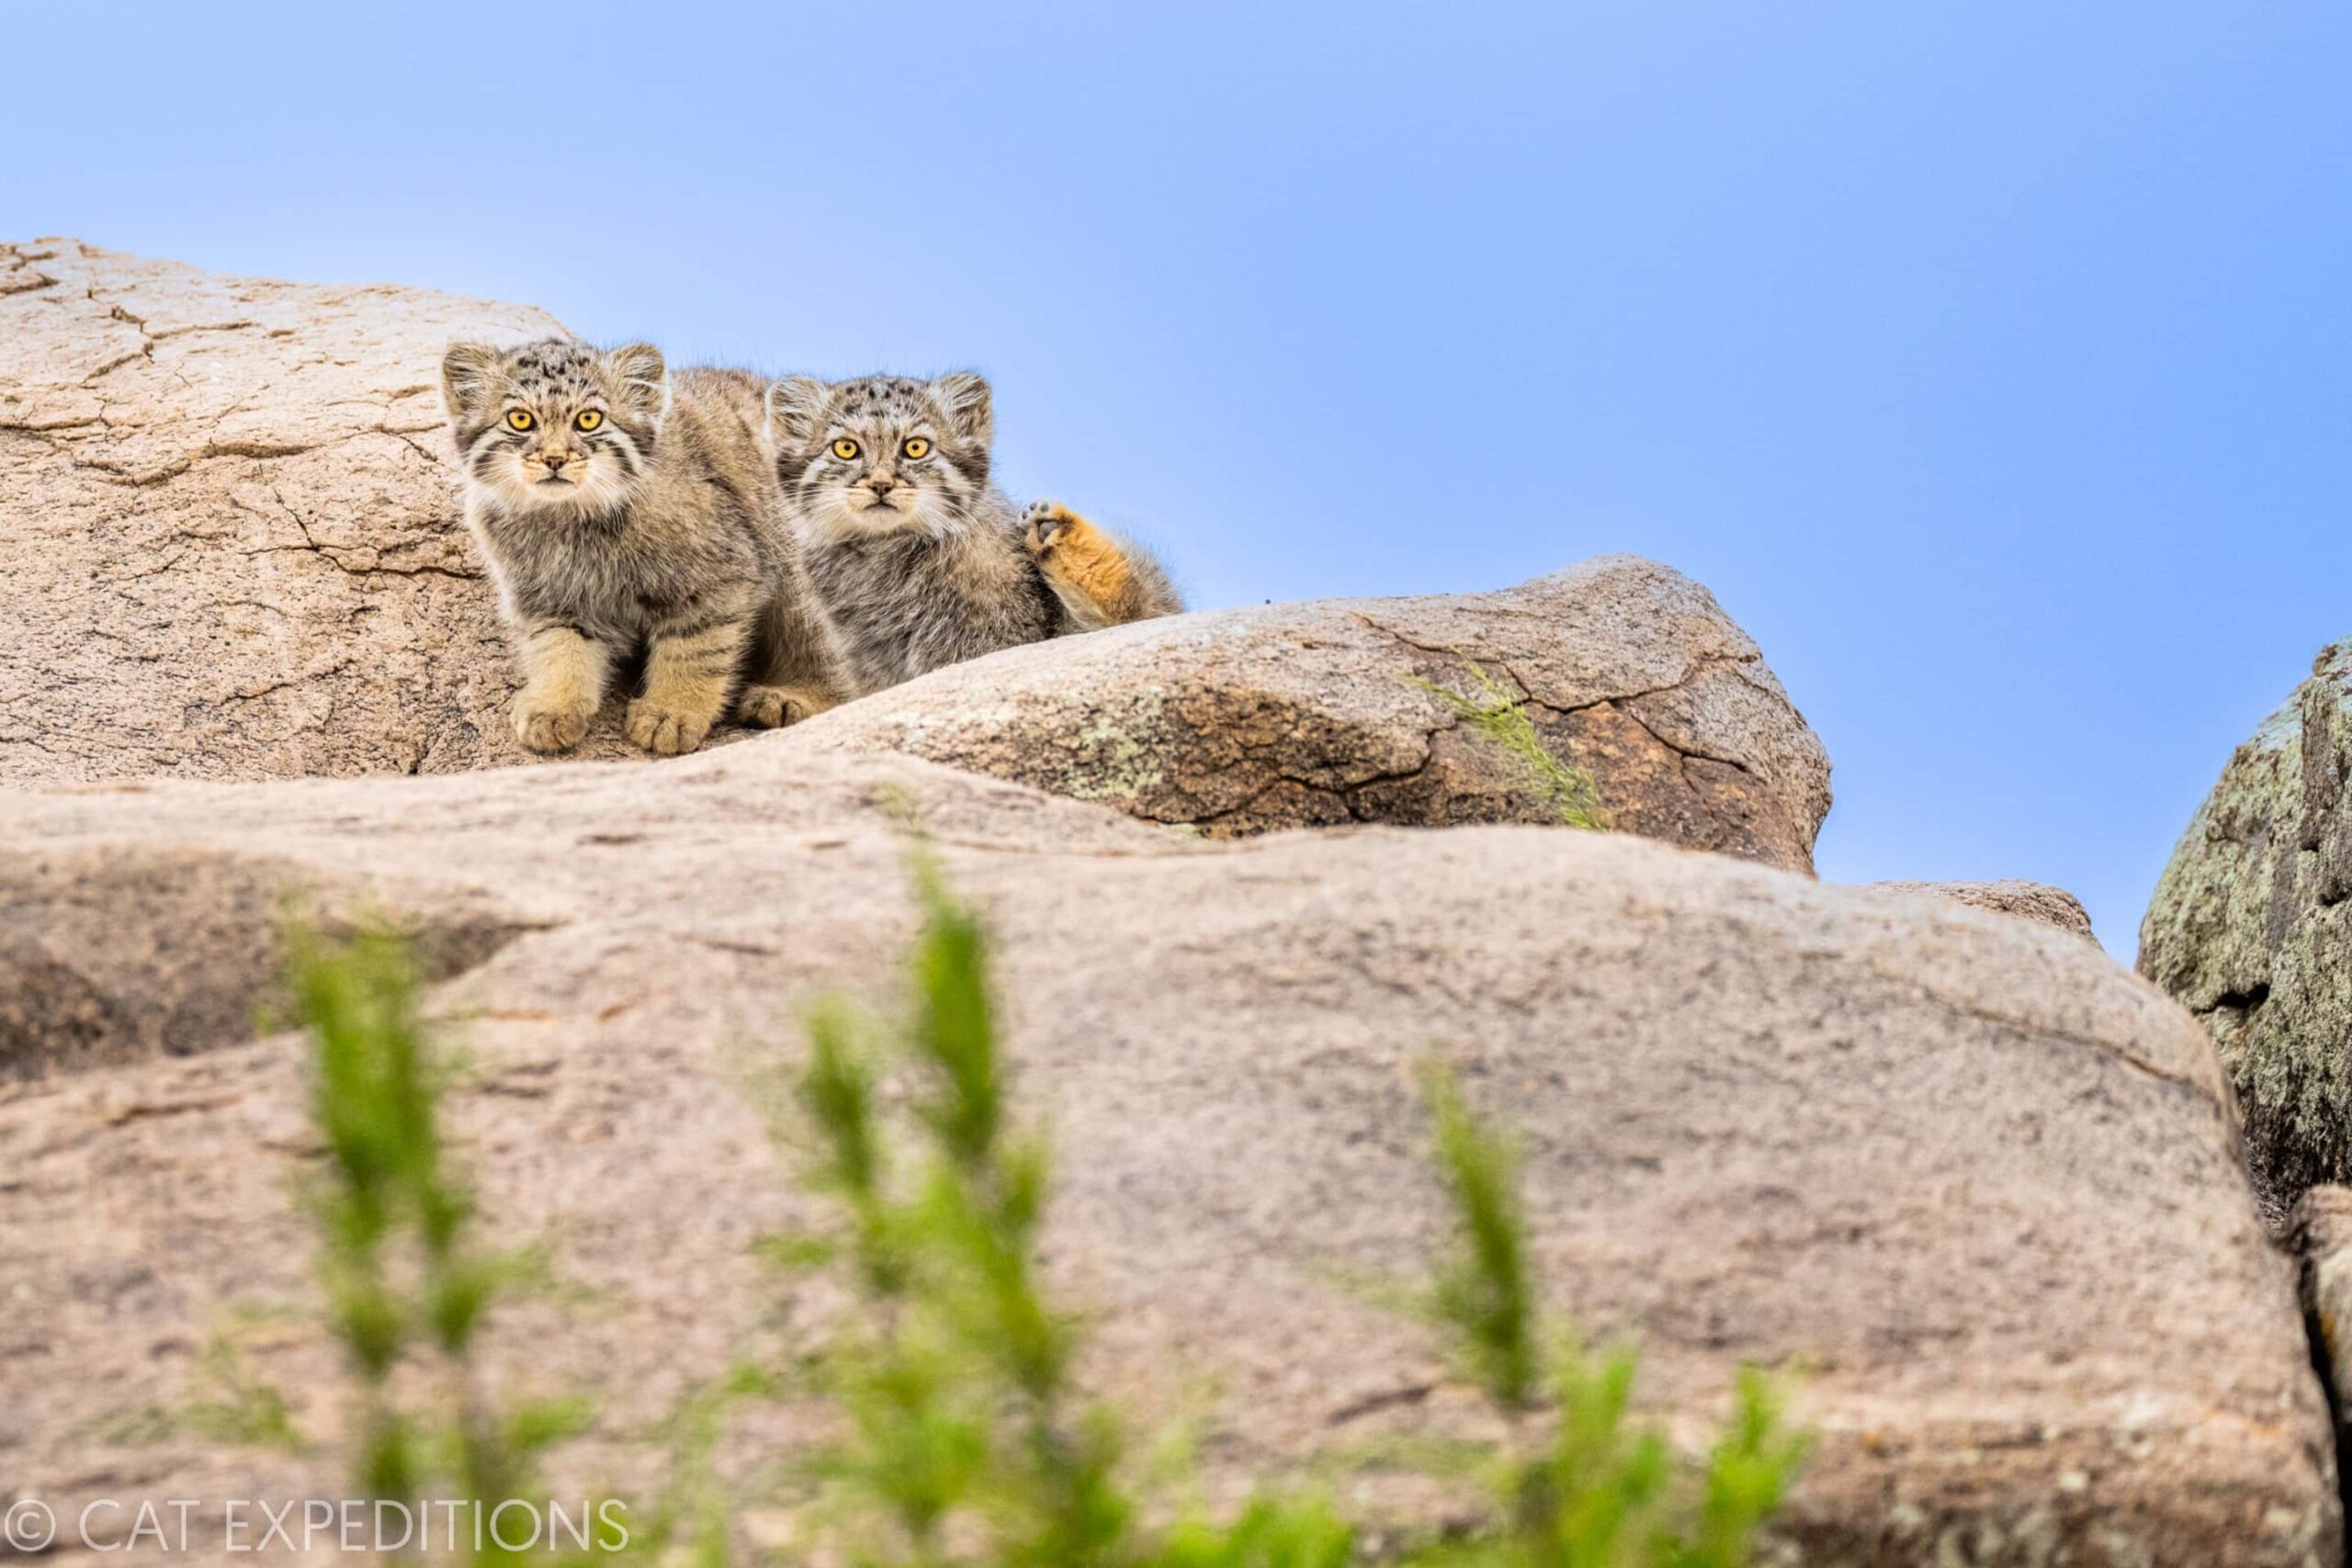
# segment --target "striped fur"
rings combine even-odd
[[[743,371],[667,368],[658,349],[640,344],[607,351],[553,338],[504,351],[473,344],[451,346],[442,367],[445,403],[465,479],[467,522],[495,579],[526,681],[514,710],[517,739],[537,752],[566,750],[580,741],[616,663],[644,651],[644,689],[628,705],[625,728],[636,744],[663,755],[695,750],[733,697],[743,722],[769,727],[806,716],[839,700],[838,667],[788,524],[763,434],[766,382]]]

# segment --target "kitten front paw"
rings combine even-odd
[[[810,687],[787,687],[754,684],[746,687],[737,703],[737,716],[742,724],[754,728],[775,728],[799,722],[834,705],[826,694]]]
[[[1035,554],[1042,557],[1051,549],[1057,536],[1072,525],[1084,525],[1084,520],[1059,502],[1041,500],[1031,503],[1023,514],[1024,536],[1028,548]]]
[[[591,716],[589,712],[534,707],[518,700],[513,714],[514,730],[521,744],[536,753],[550,754],[567,751],[577,746],[584,736]]]
[[[1074,630],[1091,630],[1140,617],[1134,605],[1135,573],[1118,540],[1057,501],[1034,502],[1024,513],[1026,544],[1044,581],[1061,603]]]
[[[658,755],[676,755],[693,751],[697,748],[709,729],[710,718],[658,705],[640,697],[629,703],[625,720],[625,731],[631,741],[646,750]]]

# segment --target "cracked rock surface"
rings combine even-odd
[[[847,751],[901,750],[1218,836],[1362,821],[1435,825],[1557,820],[1557,810],[1525,761],[1475,726],[1436,687],[1487,708],[1516,705],[1554,756],[1589,775],[1611,828],[1810,873],[1814,842],[1830,803],[1828,757],[1753,644],[1699,584],[1657,563],[1623,556],[1595,559],[1507,591],[1485,594],[1289,604],[1192,615],[1022,648],[949,668],[821,716],[792,731],[798,745]]]
[[[2210,1031],[2243,1104],[2254,1171],[2273,1218],[2281,1220],[2298,1194],[2316,1183],[2352,1181],[2352,812],[2347,812],[2346,780],[2352,773],[2352,640],[2321,649],[2311,674],[2233,754],[2191,819],[2159,881],[2141,927],[2138,967],[2199,1017]]]
[[[0,573],[12,626],[0,645],[0,782],[83,781],[155,774],[224,778],[455,770],[523,757],[503,723],[510,680],[489,583],[481,578],[456,510],[435,378],[442,349],[454,335],[509,340],[562,330],[541,311],[404,288],[315,286],[224,276],[57,239],[0,245]]]
[[[827,1283],[764,1267],[760,1240],[818,1218],[764,1131],[757,1084],[802,1059],[802,1009],[838,987],[887,1006],[913,917],[896,815],[910,812],[994,935],[1017,1111],[1051,1128],[1057,1185],[1045,1247],[1054,1290],[1095,1325],[1085,1376],[1150,1431],[1194,1422],[1213,1497],[1232,1504],[1251,1477],[1317,1467],[1351,1511],[1421,1530],[1460,1510],[1383,1463],[1395,1445],[1487,1431],[1424,1324],[1380,1306],[1367,1283],[1419,1278],[1444,1234],[1414,1067],[1433,1049],[1450,1054],[1473,1100],[1521,1130],[1535,1257],[1556,1301],[1588,1331],[1642,1343],[1641,1397],[1688,1438],[1704,1438],[1739,1361],[1805,1366],[1796,1408],[1820,1438],[1769,1562],[2321,1566],[2340,1561],[2333,1450],[2286,1259],[2268,1247],[2237,1158],[2228,1091],[2196,1021],[2075,935],[1935,899],[1846,887],[1622,835],[1508,826],[1188,840],[1111,811],[902,756],[821,755],[785,731],[674,761],[503,769],[455,777],[144,785],[13,795],[0,818],[5,863],[52,868],[4,884],[20,931],[63,931],[57,957],[118,1008],[141,999],[136,963],[90,963],[82,875],[103,875],[113,908],[160,899],[197,852],[220,878],[371,892],[434,926],[457,910],[504,934],[430,998],[464,1055],[449,1117],[497,1245],[544,1240],[559,1287],[501,1306],[484,1351],[493,1387],[590,1397],[596,1427],[549,1459],[551,1495],[656,1483],[667,1415],[745,1355],[779,1363],[808,1348],[844,1304]],[[94,1496],[339,1496],[335,1448],[294,1456],[204,1439],[172,1414],[209,1397],[203,1347],[242,1322],[246,1371],[287,1392],[302,1429],[332,1440],[344,1416],[339,1353],[319,1327],[316,1258],[294,1196],[315,1160],[300,1041],[280,1035],[183,1056],[56,1054],[47,1076],[0,1090],[0,1379],[6,1483],[68,1511]],[[721,1473],[769,1475],[811,1429],[812,1411],[751,1405],[727,1426]],[[234,990],[250,935],[232,919],[187,933],[169,995]]]

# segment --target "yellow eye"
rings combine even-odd
[[[904,455],[910,459],[919,459],[924,457],[931,449],[931,445],[925,438],[914,437],[907,440],[904,445]]]
[[[533,415],[526,411],[518,409],[510,412],[506,417],[506,422],[512,429],[519,432],[530,430],[535,423]]]
[[[859,454],[860,447],[857,442],[845,436],[833,442],[831,449],[835,457],[843,460],[854,459]]]
[[[604,422],[604,414],[599,411],[591,409],[582,411],[576,416],[575,423],[577,429],[584,433],[595,430]]]

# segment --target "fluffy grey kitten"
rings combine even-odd
[[[506,350],[468,343],[449,347],[442,367],[444,400],[465,479],[465,518],[492,570],[526,680],[513,714],[517,738],[533,751],[564,751],[581,740],[616,663],[644,649],[644,690],[628,706],[625,728],[634,742],[660,754],[694,750],[733,695],[740,718],[763,728],[806,716],[837,702],[839,679],[786,518],[765,441],[765,379],[738,370],[668,369],[659,350],[642,343],[607,351],[551,338]]]
[[[1151,557],[1057,503],[1041,501],[1022,512],[989,481],[993,426],[989,386],[978,373],[958,372],[930,381],[878,376],[830,384],[806,377],[779,379],[768,391],[769,437],[802,556],[854,692],[876,690],[965,659],[1045,637],[1181,611],[1183,605]]]

